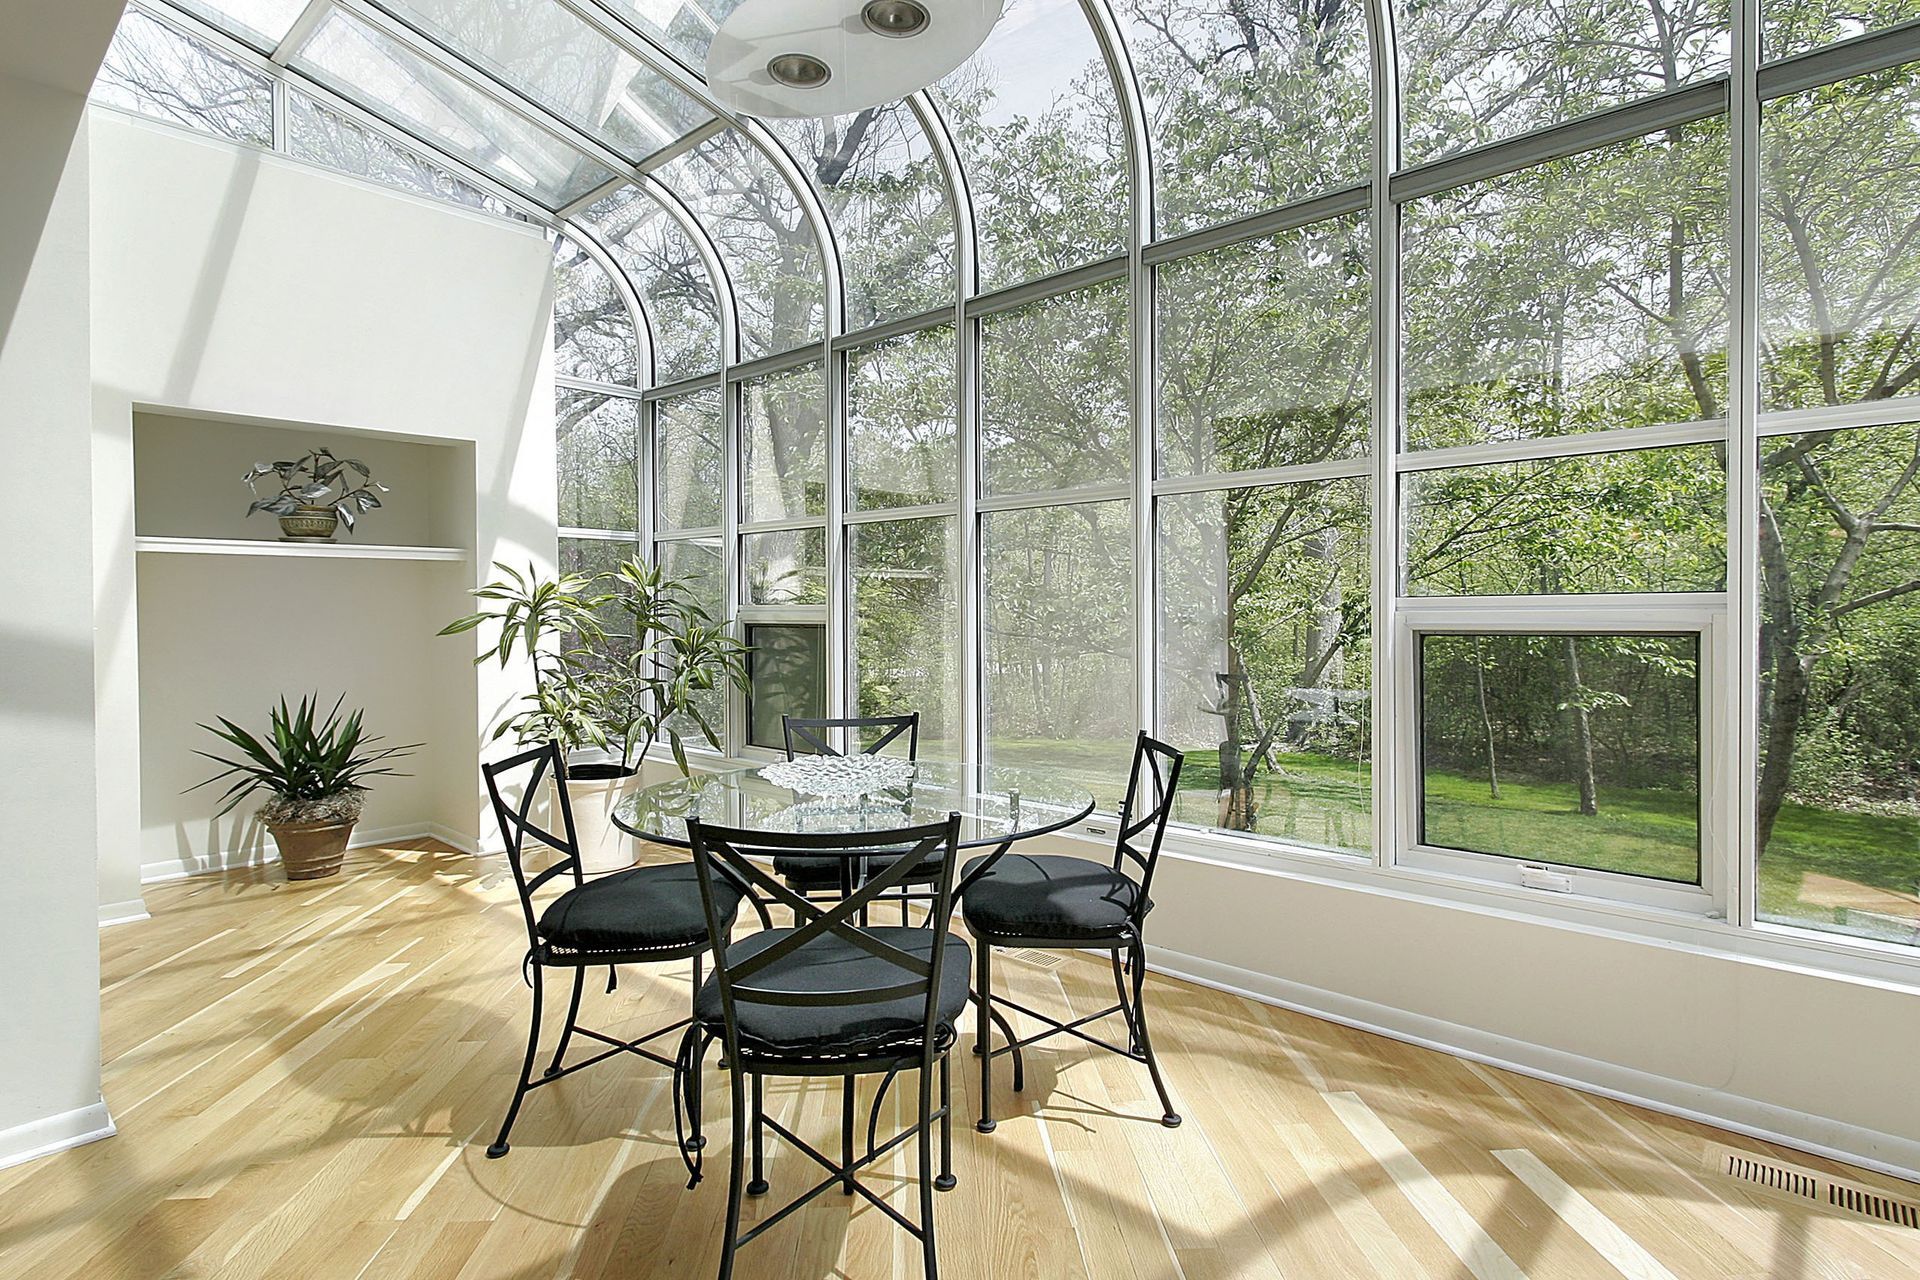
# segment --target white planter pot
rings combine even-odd
[[[581,855],[583,874],[591,876],[622,870],[634,865],[638,851],[637,841],[614,824],[611,813],[619,802],[642,785],[642,773],[609,780],[570,778],[567,784],[568,798]]]

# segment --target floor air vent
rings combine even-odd
[[[1871,1187],[1732,1148],[1713,1147],[1709,1161],[1728,1177],[1815,1204],[1824,1204],[1847,1213],[1909,1229],[1920,1230],[1920,1205],[1891,1195]]]
[[[1033,949],[1022,949],[1008,953],[1012,959],[1036,967],[1047,969],[1057,968],[1063,963],[1065,958],[1062,954]]]

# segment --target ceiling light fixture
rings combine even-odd
[[[868,30],[885,37],[898,39],[916,36],[925,31],[930,23],[930,16],[925,8],[914,0],[868,0],[861,12],[862,21]]]
[[[821,117],[847,114],[894,102],[940,81],[978,50],[1002,14],[1004,0],[743,0],[721,24],[710,45],[706,66],[708,83],[716,99],[730,110],[763,117]]]

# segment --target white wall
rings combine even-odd
[[[92,277],[99,706],[103,717],[128,728],[102,744],[101,901],[138,897],[146,827],[184,870],[220,854],[225,835],[190,823],[167,790],[192,767],[177,763],[186,718],[257,703],[266,691],[355,681],[368,704],[395,697],[409,667],[377,672],[390,625],[404,640],[404,663],[435,662],[435,678],[462,682],[460,740],[419,764],[420,779],[377,799],[368,826],[437,827],[461,841],[485,839],[476,756],[483,728],[512,691],[512,679],[468,667],[470,643],[418,636],[425,623],[452,618],[495,559],[551,564],[556,551],[551,366],[546,347],[552,288],[549,248],[536,230],[379,189],[261,153],[95,109],[89,117],[93,152]],[[139,409],[470,443],[476,483],[433,523],[477,551],[439,600],[425,594],[402,610],[406,569],[303,561],[211,559],[190,569],[134,555],[134,415]],[[371,591],[365,651],[330,654],[319,640],[272,659],[260,600],[278,584]],[[161,703],[141,694],[162,673],[140,650],[147,623],[180,685]],[[248,656],[244,675],[195,654],[193,629]],[[208,599],[197,617],[181,613],[178,603],[197,586]],[[142,620],[142,611],[161,598],[174,602]],[[142,777],[154,812],[142,816]]]
[[[94,799],[94,732],[88,407],[87,163],[80,94],[0,74],[0,321],[0,437],[12,462],[5,500],[0,502],[0,592],[0,769],[0,811],[6,822],[5,888],[0,893],[0,931],[17,966],[0,1041],[0,1165],[112,1130],[100,1094]],[[11,42],[8,9],[0,9],[0,48]]]

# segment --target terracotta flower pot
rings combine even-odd
[[[303,823],[269,824],[268,829],[277,846],[288,880],[306,880],[328,877],[339,873],[355,822],[311,822]]]

